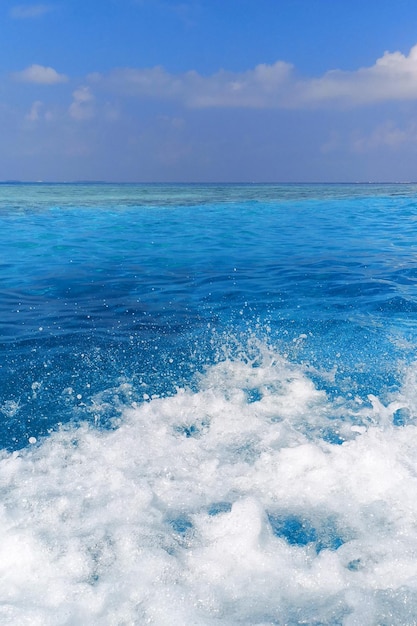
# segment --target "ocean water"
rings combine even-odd
[[[417,185],[92,185],[1,184],[0,189],[0,491],[0,623],[7,625],[71,626],[184,625],[279,625],[408,626],[417,622]]]

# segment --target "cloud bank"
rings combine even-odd
[[[361,68],[355,71],[331,70],[317,78],[299,78],[291,64],[280,60],[272,64],[259,64],[254,68],[241,73],[221,70],[210,76],[204,76],[193,70],[179,74],[168,73],[161,65],[153,68],[118,68],[106,74],[95,73],[89,76],[90,84],[107,91],[139,97],[176,100],[191,108],[229,107],[258,108],[310,108],[331,106],[350,107],[375,104],[380,102],[417,99],[417,45],[406,55],[399,52],[386,52],[372,66]]]
[[[163,67],[123,67],[86,76],[69,77],[53,68],[34,64],[9,77],[22,84],[13,92],[17,105],[0,110],[3,144],[9,155],[3,165],[4,177],[36,179],[46,177],[38,165],[44,160],[55,179],[159,180],[414,180],[417,149],[417,126],[415,122],[415,105],[417,101],[417,49],[415,45],[408,54],[387,51],[371,65],[352,71],[332,70],[315,77],[302,76],[293,65],[281,60],[271,64],[260,64],[240,72],[220,70],[208,76],[194,70],[174,73]],[[13,165],[9,159],[14,150],[17,156]],[[46,88],[65,83],[61,89]]]
[[[12,74],[13,79],[20,82],[49,85],[67,82],[68,78],[65,74],[59,74],[56,70],[51,67],[46,67],[38,64],[34,64],[21,71]]]
[[[406,56],[400,52],[386,52],[371,66],[358,69],[354,71],[330,70],[319,77],[307,78],[298,76],[292,64],[279,60],[272,64],[261,64],[242,72],[230,72],[223,69],[207,77],[194,70],[176,74],[168,72],[162,65],[151,68],[117,68],[105,74],[93,73],[87,77],[88,86],[79,87],[73,94],[73,103],[70,108],[70,115],[77,120],[90,117],[92,102],[96,93],[105,92],[120,98],[124,96],[142,99],[171,100],[190,108],[309,109],[330,107],[347,108],[371,105],[383,102],[417,100],[417,44]],[[34,64],[21,71],[11,74],[14,80],[22,82],[49,85],[67,82],[69,78],[50,67]]]

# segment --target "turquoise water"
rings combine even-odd
[[[0,521],[4,543],[0,569],[5,582],[0,608],[1,623],[66,624],[411,624],[417,611],[417,523],[415,362],[417,294],[417,185],[92,185],[1,184],[0,189],[0,346],[1,483],[4,506]]]

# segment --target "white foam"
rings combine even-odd
[[[126,410],[118,429],[102,432],[86,425],[64,429],[18,453],[3,453],[0,463],[1,506],[0,511],[0,623],[5,624],[73,625],[78,624],[254,624],[341,623],[347,626],[370,624],[411,624],[417,612],[417,428],[412,424],[392,427],[392,417],[399,407],[414,411],[413,369],[408,374],[402,392],[385,404],[376,398],[365,407],[350,408],[333,405],[300,369],[264,347],[252,358],[228,359],[209,369],[200,379],[198,391],[180,390],[173,397],[150,399]],[[329,443],[323,435],[334,428],[348,438],[342,446]]]

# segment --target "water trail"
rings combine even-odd
[[[317,624],[410,623],[417,607],[415,560],[417,553],[417,482],[415,402],[411,384],[416,368],[410,367],[403,386],[388,405],[373,397],[367,405],[335,405],[323,390],[316,387],[303,367],[294,364],[259,342],[206,369],[192,389],[180,388],[171,396],[144,399],[125,408],[112,429],[98,429],[86,424],[65,427],[20,452],[3,452],[0,464],[1,503],[0,530],[3,540],[0,547],[0,617],[3,624],[120,624],[124,623],[185,624]],[[407,410],[407,423],[395,427],[395,414]],[[328,437],[336,429],[339,437]]]

